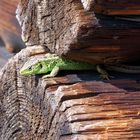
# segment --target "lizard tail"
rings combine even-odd
[[[140,66],[136,66],[124,65],[119,64],[117,65],[105,65],[105,67],[104,65],[105,69],[109,70],[114,71],[125,73],[132,74],[139,74],[140,72]]]

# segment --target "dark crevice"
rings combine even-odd
[[[74,95],[64,96],[62,97],[60,102],[63,102],[67,100],[79,99],[91,97],[94,97],[104,93],[111,93],[111,92],[115,94],[120,93],[121,93],[121,91],[117,92],[112,90],[113,91],[103,92],[89,93],[82,94],[78,95]],[[123,91],[122,93],[124,93]]]

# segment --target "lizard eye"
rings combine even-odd
[[[28,70],[32,70],[32,66],[31,65],[28,69]]]
[[[40,64],[40,68],[42,68],[43,67],[41,63]]]

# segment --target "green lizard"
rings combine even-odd
[[[20,74],[25,76],[37,74],[48,74],[42,77],[45,78],[47,78],[56,76],[60,70],[96,70],[100,73],[101,73],[102,78],[107,79],[108,79],[108,75],[106,71],[102,69],[97,65],[87,63],[83,62],[76,61],[72,60],[68,60],[60,57],[55,54],[51,54],[49,53],[45,56],[40,56],[34,57],[28,60],[23,66],[20,71]]]
[[[35,56],[27,61],[23,66],[20,71],[20,74],[25,76],[37,74],[48,74],[42,77],[45,78],[47,78],[56,76],[60,70],[94,70],[98,71],[103,79],[109,79],[109,75],[108,74],[105,70],[101,69],[99,65],[86,63],[87,62],[81,62],[72,60],[68,60],[60,57],[55,54],[51,54],[49,53],[44,56]],[[126,73],[140,73],[140,68],[139,66],[135,66],[119,65],[113,65],[115,66],[109,65],[105,65],[105,69],[107,70],[111,70]]]

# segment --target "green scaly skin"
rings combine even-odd
[[[28,60],[24,65],[20,71],[21,76],[22,75],[29,76],[27,75],[43,74],[47,74],[43,78],[53,77],[57,75],[60,70],[96,70],[96,65],[91,64],[83,62],[75,61],[71,60],[67,60],[58,56],[54,54],[47,54],[47,56],[46,57],[38,58],[37,58],[33,60]],[[51,74],[48,74],[49,72]]]
[[[102,79],[110,79],[107,77],[109,77],[108,73],[105,70],[101,69],[99,65],[76,61],[70,60],[65,59],[60,57],[55,54],[51,54],[49,53],[44,56],[35,56],[27,61],[21,69],[20,72],[20,74],[25,76],[39,74],[48,74],[42,77],[44,78],[53,77],[57,75],[60,70],[94,70],[98,71],[101,75]],[[106,70],[111,70],[119,72],[128,73],[133,73],[137,74],[140,73],[140,66],[136,66],[122,65],[104,65]]]

